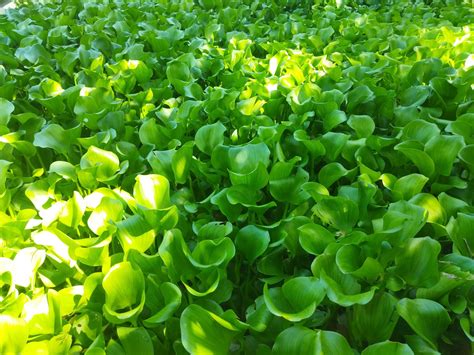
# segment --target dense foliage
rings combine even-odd
[[[27,4],[0,17],[0,353],[166,354],[239,354],[405,354],[470,353],[473,339],[474,253],[474,14],[468,2],[452,1],[372,1],[220,0],[52,1],[42,5]]]

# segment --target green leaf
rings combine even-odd
[[[104,315],[108,321],[114,324],[120,324],[131,321],[135,321],[142,311],[145,300],[145,280],[142,271],[138,268],[134,266],[129,262],[122,262],[113,266],[104,277],[102,284],[105,292],[105,303],[103,306]]]
[[[332,331],[314,330],[298,325],[296,325],[285,330],[278,335],[275,341],[272,353],[281,355],[290,354],[300,355],[309,354],[326,354],[343,355],[350,354],[353,352],[345,338],[340,334]]]
[[[474,171],[474,157],[473,159],[474,153],[474,144],[472,144],[466,146],[459,151],[458,155],[461,160],[466,164],[471,172],[471,175]]]
[[[270,240],[269,232],[252,225],[248,225],[241,229],[240,229],[235,238],[235,245],[238,251],[240,251],[250,263],[254,263],[255,259],[262,255],[268,247]]]
[[[226,131],[226,127],[220,122],[215,122],[217,123],[205,125],[199,128],[196,133],[195,137],[195,141],[196,145],[200,151],[210,156],[214,148],[224,142],[224,132]]]
[[[104,196],[97,207],[95,207],[88,219],[87,224],[91,231],[98,235],[99,235],[108,229],[109,225],[113,222],[121,220],[123,215],[123,206],[121,202],[115,199],[105,196]]]
[[[170,189],[169,182],[164,176],[155,174],[150,174],[148,175],[138,175],[136,178],[136,182],[133,189],[133,194],[138,204],[150,209],[160,209],[169,207],[171,203],[170,201],[169,190]]]
[[[184,145],[179,149],[176,152],[172,157],[171,164],[175,180],[177,183],[184,184],[188,180],[190,168],[192,163],[192,156],[193,146],[192,141]]]
[[[358,138],[366,138],[370,136],[374,132],[375,128],[375,124],[373,120],[370,116],[364,115],[351,115],[346,123],[355,131]]]
[[[308,223],[298,228],[299,233],[299,241],[303,249],[307,252],[311,254],[316,255],[321,254],[329,244],[335,242],[335,235],[327,230],[327,229],[317,224],[313,223]]]
[[[411,174],[404,176],[397,180],[393,186],[392,190],[394,197],[398,200],[402,199],[404,200],[408,200],[415,195],[421,192],[423,188],[429,179],[423,175],[419,174]]]
[[[318,174],[318,179],[321,184],[328,188],[337,181],[343,177],[349,175],[350,171],[346,169],[343,165],[337,162],[332,162],[322,167]]]
[[[4,98],[0,98],[0,126],[6,126],[10,120],[11,114],[14,111],[15,107],[12,103]]]
[[[159,307],[159,310],[150,317],[144,320],[144,324],[148,327],[154,327],[168,320],[177,311],[181,304],[181,300],[182,296],[180,289],[175,285],[169,282],[165,282],[155,288],[150,289],[154,291],[159,291],[159,297],[157,306]],[[152,296],[149,293],[147,297],[147,303],[149,300]]]
[[[365,340],[370,344],[388,340],[391,336],[398,321],[399,316],[396,310],[397,300],[394,296],[386,292],[382,292],[376,294],[370,302],[364,305],[355,305],[348,311],[348,321],[350,333],[356,341],[361,345]]]
[[[154,349],[151,337],[145,329],[141,327],[134,328],[126,327],[117,327],[117,333],[118,337],[126,353],[137,353],[146,355],[147,354],[154,354]]]
[[[119,159],[115,153],[105,150],[99,148],[94,146],[90,146],[87,151],[82,157],[80,163],[81,169],[86,169],[95,168],[95,172],[94,175],[97,180],[103,182],[107,181],[113,178],[115,174],[119,169]]]
[[[27,323],[22,319],[16,318],[9,315],[0,315],[0,334],[3,334],[0,338],[0,353],[5,354],[17,354],[21,352],[26,345],[28,338],[28,330]]]
[[[323,197],[318,202],[314,208],[314,212],[319,219],[324,223],[331,225],[333,227],[345,232],[350,232],[359,219],[359,210],[357,205],[352,201],[343,197]]]
[[[80,127],[72,129],[65,130],[60,126],[54,123],[44,127],[41,131],[35,134],[33,144],[38,147],[45,148],[50,148],[66,156],[67,156],[69,151],[70,147],[80,135]]]
[[[413,162],[413,163],[419,170],[424,176],[431,177],[435,172],[435,164],[432,158],[427,153],[422,150],[422,146],[417,142],[413,141],[406,141],[396,145],[394,148],[395,150],[400,152]]]
[[[464,146],[464,141],[462,137],[458,136],[449,136],[441,135],[434,137],[427,142],[425,148],[426,153],[428,153],[432,159],[435,165],[436,172],[442,175],[446,176],[450,176],[453,166],[455,159],[460,151]]]
[[[282,287],[268,289],[268,285],[264,285],[264,297],[265,303],[270,312],[277,316],[282,317],[292,322],[297,322],[312,316],[318,306],[325,297],[325,288],[323,284],[319,279],[312,277],[294,277],[284,283]]]
[[[375,344],[371,345],[366,348],[362,351],[361,355],[376,355],[380,354],[395,355],[414,355],[413,350],[406,344],[395,342],[389,341],[385,341]]]
[[[409,299],[405,298],[400,300],[397,306],[397,310],[400,315],[410,326],[415,332],[432,346],[436,349],[436,344],[437,340],[446,330],[451,321],[447,311],[444,307],[435,301],[424,299]]]
[[[311,267],[314,276],[319,277],[325,286],[328,298],[333,302],[342,306],[347,307],[356,304],[367,304],[373,298],[377,287],[374,286],[366,292],[362,292],[362,287],[353,276],[342,273],[336,265],[334,256],[324,254],[317,257],[314,261]]]
[[[458,213],[456,218],[451,218],[447,226],[448,233],[450,238],[453,242],[455,249],[461,254],[468,257],[474,257],[474,236],[472,232],[474,229],[474,214],[469,213]]]
[[[374,93],[367,85],[360,85],[350,91],[347,95],[347,112],[354,112],[354,109],[360,105],[372,101],[375,97]]]
[[[239,334],[240,330],[227,320],[216,314],[207,310],[196,304],[191,304],[183,312],[180,318],[181,334],[181,340],[184,347],[189,353],[198,355],[224,354],[229,352],[232,341]]]
[[[440,276],[438,268],[438,255],[441,250],[441,245],[435,240],[428,237],[416,238],[408,240],[403,249],[397,255],[395,259],[396,266],[395,271],[398,276],[403,278],[406,282],[409,285],[417,287],[431,287],[438,281]]]
[[[438,200],[433,195],[425,193],[421,193],[412,197],[409,202],[415,205],[422,207],[427,211],[428,215],[427,221],[431,223],[437,223],[445,225],[446,221],[446,213],[444,209]]]
[[[403,92],[400,99],[403,106],[413,106],[417,107],[423,104],[431,94],[430,86],[419,86],[413,86],[409,88]]]

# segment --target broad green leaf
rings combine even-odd
[[[224,132],[226,131],[226,127],[220,122],[216,122],[216,123],[203,126],[198,129],[195,136],[195,143],[199,150],[210,156],[214,148],[218,145],[223,144],[224,140]]]
[[[270,312],[277,316],[282,317],[290,321],[295,322],[311,317],[314,312],[325,296],[325,288],[323,284],[320,280],[313,277],[295,277],[284,283],[282,287],[268,289],[268,284],[264,288],[264,297],[265,303]]]
[[[298,325],[296,325],[281,332],[276,338],[272,353],[281,355],[288,354],[302,355],[305,354],[323,354],[328,353],[336,355],[350,354],[353,352],[344,336],[336,332],[320,330],[314,330]]]
[[[144,320],[144,324],[148,327],[154,327],[166,321],[177,311],[181,304],[181,299],[182,295],[180,289],[175,285],[169,282],[165,282],[155,288],[150,289],[154,291],[159,291],[159,296],[150,295],[150,290],[147,291],[147,301],[148,303],[151,297],[155,296],[158,300],[158,304],[159,310],[150,317]],[[146,282],[151,282],[149,278]]]
[[[155,240],[155,233],[150,225],[146,221],[144,218],[138,215],[134,215],[125,219],[125,220],[116,223],[118,230],[118,236],[123,249],[126,253],[129,250],[136,250],[142,253],[146,251],[151,246]]]
[[[26,345],[28,338],[28,329],[27,324],[24,320],[20,318],[16,318],[8,315],[0,315],[0,334],[3,334],[0,338],[0,353],[5,354],[15,354],[19,353],[23,350]]]
[[[414,355],[413,350],[406,344],[395,342],[389,341],[385,341],[375,344],[371,345],[364,349],[361,354],[364,355],[375,355],[379,354],[396,355]]]
[[[138,268],[134,266],[129,262],[122,262],[113,266],[104,277],[102,284],[105,292],[105,303],[103,306],[104,315],[108,321],[114,324],[121,324],[127,322],[136,320],[140,313],[142,312],[145,300],[145,280],[142,271]],[[122,286],[127,285],[127,287]]]
[[[375,124],[373,120],[370,116],[364,115],[351,115],[346,123],[355,131],[358,138],[366,138],[370,136],[374,132],[375,128]]]
[[[241,229],[240,229],[235,238],[235,245],[238,251],[239,251],[245,256],[248,261],[252,263],[257,258],[264,253],[268,246],[270,241],[270,236],[268,231],[264,230],[252,225],[249,225]]]
[[[404,91],[401,96],[401,104],[404,106],[419,106],[423,104],[431,94],[430,86],[423,86],[413,86]]]
[[[4,98],[0,98],[0,126],[6,126],[8,123],[10,119],[11,115],[15,108],[15,106],[9,101]]]
[[[470,144],[461,149],[458,154],[459,158],[466,164],[471,172],[471,175],[474,171],[474,157],[473,159],[474,153],[474,144]]]
[[[46,254],[44,250],[40,250],[33,247],[29,247],[20,250],[15,256],[13,260],[12,271],[13,280],[14,284],[20,286],[28,288],[31,285],[35,285],[36,275],[37,271],[44,262],[45,260]]]
[[[316,255],[321,254],[329,244],[335,242],[335,235],[327,230],[327,229],[317,224],[313,223],[309,223],[302,226],[298,228],[299,232],[299,241],[302,248],[307,252],[311,254]]]
[[[133,189],[133,194],[138,204],[150,209],[162,209],[170,206],[170,201],[169,190],[170,190],[169,181],[164,176],[153,174],[148,175],[140,175],[136,177],[136,182]]]
[[[115,199],[109,198],[111,197],[104,196],[101,200],[98,206],[94,208],[87,221],[87,224],[91,231],[92,231],[97,235],[99,235],[108,229],[108,228],[113,222],[121,220],[123,213],[123,206],[121,202]]]
[[[395,183],[391,189],[396,199],[408,200],[415,195],[421,192],[423,188],[429,179],[423,175],[419,174],[410,174],[397,179]]]
[[[136,352],[142,354],[154,354],[154,350],[152,340],[148,332],[144,328],[140,327],[135,328],[127,327],[117,327],[117,333],[118,337],[126,353],[134,353]]]
[[[350,232],[356,223],[359,217],[359,210],[357,205],[352,201],[343,197],[328,197],[320,198],[313,210],[315,214],[323,223],[331,225],[333,227],[345,232]]]
[[[398,321],[399,316],[396,310],[397,298],[386,292],[375,294],[374,298],[368,303],[364,305],[355,305],[348,311],[348,320],[350,333],[359,344],[362,344],[365,340],[370,344],[388,340],[391,336]]]
[[[80,163],[81,169],[85,169],[96,168],[94,175],[97,180],[103,182],[110,180],[116,174],[119,169],[119,165],[120,163],[119,159],[115,153],[105,150],[99,148],[94,146],[90,146],[87,151],[82,157]]]
[[[439,135],[441,136],[436,136],[431,139],[426,143],[425,150],[431,157],[435,165],[436,172],[442,175],[449,176],[451,173],[455,159],[460,151],[464,146],[464,141],[462,137],[458,136],[453,136]]]
[[[431,156],[422,150],[424,148],[418,142],[412,141],[406,141],[395,145],[394,149],[401,152],[404,155],[416,166],[423,176],[431,177],[435,172],[435,164]]]
[[[325,286],[328,298],[333,302],[345,307],[351,306],[355,304],[366,304],[371,301],[375,293],[376,287],[374,286],[366,292],[362,292],[362,287],[353,276],[342,273],[336,265],[334,256],[324,254],[316,257],[311,267],[314,276],[319,277]]]
[[[348,175],[350,171],[346,169],[343,165],[337,162],[332,162],[322,167],[318,174],[318,179],[321,184],[328,188],[341,178]]]
[[[415,238],[408,240],[401,251],[397,255],[395,259],[396,266],[395,270],[396,274],[404,279],[408,285],[419,287],[429,287],[434,285],[439,280],[440,274],[438,268],[438,255],[441,250],[441,245],[435,240],[428,237],[422,238]]]
[[[437,339],[444,333],[451,321],[448,313],[444,307],[435,301],[424,299],[412,299],[402,298],[397,305],[397,310],[400,315],[410,326],[416,333],[436,349]]]
[[[347,111],[352,112],[360,105],[372,101],[375,97],[374,93],[368,86],[364,85],[360,85],[355,88],[348,93],[346,98],[347,102]]]
[[[192,157],[193,143],[188,144],[188,143],[179,148],[173,156],[171,160],[171,164],[174,175],[175,180],[177,183],[184,184],[187,180],[189,176],[189,173],[192,162]]]
[[[41,131],[35,134],[33,144],[38,147],[45,148],[50,148],[62,154],[67,156],[69,151],[70,147],[80,135],[80,127],[75,128],[66,130],[59,125],[54,123],[44,127]]]
[[[474,230],[474,215],[469,213],[458,213],[456,218],[451,218],[447,226],[448,233],[450,238],[453,242],[455,250],[461,254],[468,257],[473,257],[474,253],[474,237],[471,230]]]
[[[183,312],[180,318],[181,334],[181,340],[185,348],[189,353],[202,355],[223,354],[228,352],[233,340],[240,332],[238,328],[227,320],[218,315],[207,310],[196,304],[191,304]]]
[[[438,200],[433,195],[425,193],[420,193],[410,198],[409,202],[415,205],[422,207],[427,211],[428,215],[427,221],[433,223],[445,224],[446,220],[446,213],[444,209]]]

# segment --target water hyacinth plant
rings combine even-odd
[[[474,288],[474,12],[468,0],[369,0],[53,0],[22,3],[0,15],[0,354],[342,354],[469,354],[473,352]]]

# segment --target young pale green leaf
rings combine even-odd
[[[109,180],[114,177],[115,173],[119,170],[119,166],[120,162],[119,159],[115,153],[105,150],[99,148],[94,146],[90,146],[87,151],[82,157],[80,163],[81,169],[85,169],[96,168],[95,173],[95,178],[99,181],[104,182]]]
[[[120,324],[135,320],[143,310],[145,299],[145,280],[142,271],[137,267],[128,262],[122,262],[113,266],[104,277],[102,283],[105,293],[105,303],[103,306],[104,315],[108,321],[114,324]]]
[[[446,222],[446,213],[440,202],[439,202],[437,198],[430,194],[424,193],[420,193],[410,198],[409,202],[415,205],[422,207],[426,210],[428,215],[427,218],[427,222],[434,223],[438,223],[444,225]]]
[[[0,338],[0,354],[17,354],[22,352],[27,343],[28,337],[28,328],[27,323],[23,319],[10,316],[11,315],[2,314],[0,317],[0,334],[3,334]]]
[[[133,189],[133,195],[138,204],[150,209],[161,209],[169,207],[171,203],[169,193],[170,188],[168,180],[164,176],[153,174],[148,175],[140,175],[136,177],[136,182]]]

